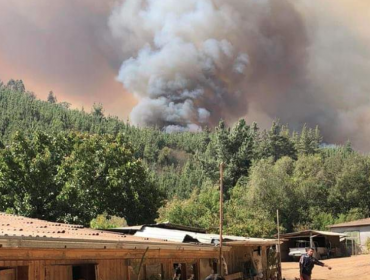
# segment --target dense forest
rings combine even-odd
[[[229,128],[222,120],[216,128],[206,128],[201,132],[164,133],[158,128],[137,128],[115,117],[105,116],[103,107],[98,104],[89,112],[69,108],[70,104],[58,101],[54,93],[50,92],[47,101],[38,100],[35,94],[26,90],[22,81],[11,80],[5,84],[0,81],[0,211],[50,220],[88,225],[91,220],[103,214],[125,218],[129,225],[159,221],[165,221],[205,228],[217,232],[219,204],[219,163],[225,163],[224,228],[227,233],[260,237],[271,236],[276,232],[276,209],[280,209],[283,231],[306,228],[324,229],[330,224],[370,216],[370,158],[353,150],[349,142],[345,146],[324,145],[319,129],[303,126],[300,131],[292,131],[286,126],[274,121],[269,130],[261,130],[256,123],[247,124],[243,118]]]

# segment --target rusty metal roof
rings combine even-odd
[[[33,238],[62,239],[98,241],[117,241],[146,242],[167,243],[167,240],[159,238],[145,238],[129,235],[119,234],[101,230],[96,230],[83,227],[85,226],[52,222],[36,219],[2,213],[0,213],[0,238],[14,237]]]
[[[64,249],[68,248],[89,249],[147,249],[158,250],[163,249],[197,251],[217,251],[217,247],[201,244],[185,244],[168,240],[163,237],[154,238],[148,237],[141,237],[110,232],[108,231],[90,229],[80,225],[76,225],[52,222],[42,220],[7,214],[0,212],[0,247],[25,248],[41,248],[46,249],[57,248]],[[225,251],[231,249],[225,245]]]
[[[198,250],[215,250],[219,236],[215,234],[209,234],[164,228],[158,228],[144,227],[134,235],[120,234],[102,230],[95,230],[79,225],[68,224],[52,222],[36,219],[2,213],[0,211],[0,247],[26,247],[49,248],[127,248],[149,247],[154,249],[164,248]],[[230,236],[224,235],[224,242],[229,245],[254,244],[276,244],[278,240],[270,239],[249,238],[234,236]],[[225,246],[225,250],[231,249]]]
[[[370,218],[364,218],[366,219],[362,219],[349,222],[341,223],[327,226],[330,228],[348,227],[366,226],[370,225]]]

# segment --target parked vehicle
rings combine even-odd
[[[305,254],[307,249],[310,248],[310,242],[306,240],[297,240],[296,242],[296,246],[293,248],[289,248],[289,255],[292,259],[293,260],[298,261],[303,254]],[[328,254],[328,248],[324,247],[319,247],[317,242],[314,242],[314,246],[313,246],[315,250],[314,255],[315,258],[319,259],[326,258]]]

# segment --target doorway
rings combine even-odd
[[[96,280],[95,269],[95,265],[93,264],[84,264],[80,265],[58,265],[46,267],[45,276],[46,276],[45,280]]]

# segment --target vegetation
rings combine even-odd
[[[98,215],[95,219],[91,220],[90,225],[91,228],[96,229],[109,229],[114,228],[127,226],[127,221],[123,218],[115,216],[109,216],[106,211],[102,214]]]
[[[366,241],[366,247],[368,252],[370,252],[370,238],[368,237]]]
[[[133,157],[132,149],[126,144],[121,136],[78,134],[80,133],[59,133],[53,136],[39,132],[35,132],[30,139],[17,132],[12,140],[12,144],[0,149],[0,206],[2,211],[12,212],[22,215],[50,220],[87,224],[98,215],[106,211],[110,215],[115,215],[126,218],[128,222],[132,224],[152,221],[156,216],[156,210],[161,205],[162,195],[149,176],[142,163]]]
[[[370,216],[370,158],[353,150],[349,142],[344,146],[323,146],[319,128],[313,129],[303,126],[301,131],[290,131],[288,127],[274,122],[269,130],[261,130],[256,123],[248,124],[242,119],[229,128],[223,121],[214,129],[205,128],[201,133],[165,133],[156,128],[137,128],[115,117],[105,116],[102,104],[96,104],[90,113],[80,110],[70,109],[68,103],[59,103],[54,93],[50,92],[48,101],[37,100],[33,93],[27,92],[22,82],[12,80],[7,85],[0,83],[0,210],[43,219],[87,224],[99,215],[124,217],[130,225],[158,221],[166,221],[205,228],[217,232],[218,224],[219,198],[218,183],[220,162],[225,162],[225,225],[225,231],[230,234],[257,236],[270,236],[276,232],[275,217],[276,209],[280,209],[282,229],[287,231],[304,228],[325,229],[327,225]]]

